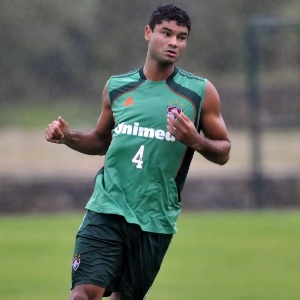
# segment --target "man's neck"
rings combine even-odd
[[[143,68],[143,72],[147,80],[156,81],[162,81],[167,79],[174,71],[175,66],[174,65],[164,66],[159,66],[156,64],[150,63],[146,61],[146,62]]]

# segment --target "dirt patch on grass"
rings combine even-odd
[[[63,145],[52,144],[45,141],[42,130],[29,131],[17,129],[7,129],[1,131],[0,148],[0,211],[9,213],[28,212],[46,212],[65,211],[75,209],[83,209],[93,190],[93,180],[95,175],[104,162],[104,157],[83,155],[72,150]],[[208,162],[196,153],[192,163],[186,185],[182,193],[184,208],[196,209],[243,208],[254,208],[261,202],[270,207],[299,207],[299,184],[300,150],[299,130],[292,130],[284,132],[268,132],[262,136],[262,145],[264,177],[264,184],[261,195],[257,197],[255,193],[256,188],[251,178],[251,139],[248,131],[230,130],[232,145],[231,159],[226,165],[221,167]]]
[[[104,157],[83,155],[74,151],[63,145],[52,144],[45,141],[44,136],[44,129],[31,131],[15,128],[0,130],[0,176],[19,177],[29,178],[36,177],[40,178],[55,177],[61,177],[80,178],[93,177],[104,163]],[[266,173],[274,175],[298,173],[300,169],[300,129],[297,129],[285,131],[270,131],[262,135],[262,146],[263,168]],[[189,176],[195,176],[203,175],[208,176],[224,176],[240,174],[247,175],[252,172],[252,153],[250,132],[245,131],[229,130],[232,144],[231,160],[226,165],[221,167],[208,162],[196,153],[191,166]]]

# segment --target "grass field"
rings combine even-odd
[[[300,290],[300,211],[263,211],[257,212],[182,213],[178,223],[179,231],[175,236],[157,279],[148,297],[151,300],[203,299],[208,300],[299,300]],[[0,299],[12,300],[19,299],[25,300],[44,299],[66,299],[69,292],[69,277],[74,238],[82,216],[78,214],[61,214],[63,215],[25,216],[0,216],[0,246],[1,252]]]

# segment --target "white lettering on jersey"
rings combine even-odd
[[[135,122],[133,126],[122,122],[114,129],[114,133],[117,134],[124,134],[143,137],[150,138],[152,139],[155,138],[159,140],[164,140],[174,142],[175,138],[169,133],[171,132],[165,131],[160,129],[156,130],[154,128],[150,128],[144,127],[139,126],[139,123]]]

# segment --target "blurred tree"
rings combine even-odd
[[[87,95],[86,99],[100,94],[103,84],[109,75],[126,71],[143,65],[147,45],[144,39],[144,27],[147,23],[152,10],[163,2],[156,0],[151,1],[125,0],[88,0],[84,1],[74,0],[49,1],[31,0],[0,0],[0,103],[15,102],[25,99],[54,99],[60,95],[71,97],[75,95]],[[192,17],[191,39],[185,56],[180,64],[191,71],[200,74],[207,71],[219,74],[226,74],[232,72],[241,72],[243,68],[243,32],[245,20],[253,14],[268,15],[290,15],[289,11],[299,7],[299,0],[225,0],[221,1],[213,0],[177,0],[177,4],[185,8]]]

